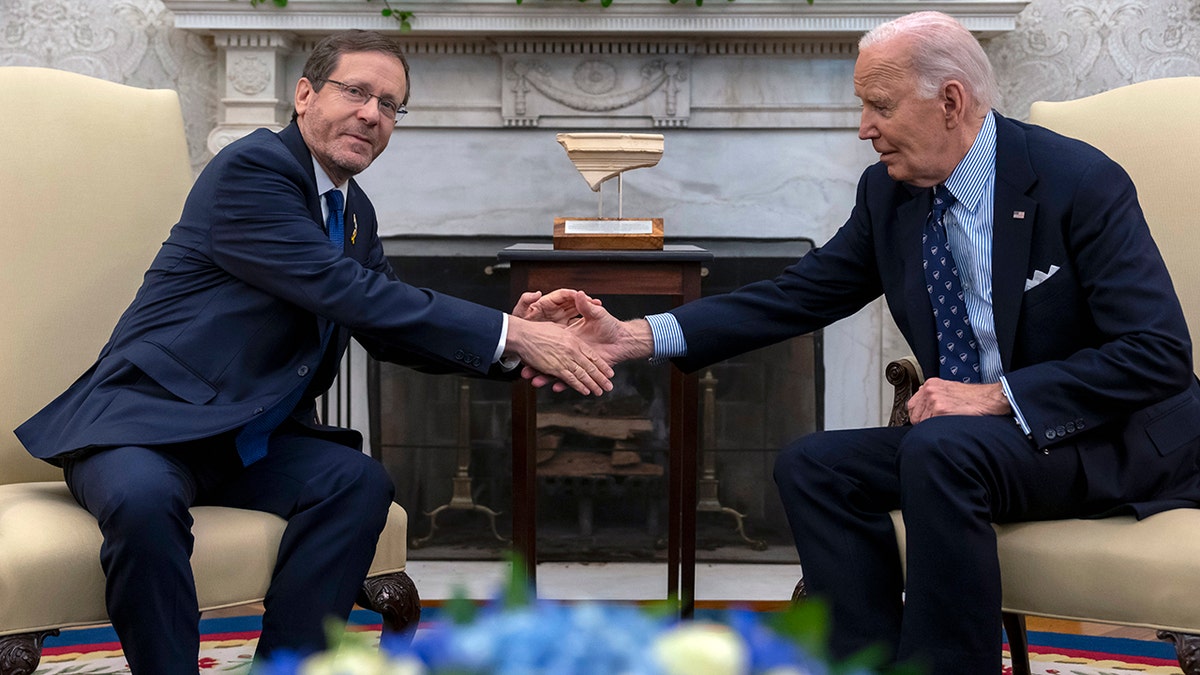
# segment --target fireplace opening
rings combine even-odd
[[[629,561],[665,559],[668,427],[666,405],[670,367],[628,362],[617,367],[613,391],[599,398],[543,390],[538,392],[538,557],[545,561]],[[372,362],[368,370],[372,453],[385,465],[396,486],[396,500],[408,510],[411,559],[499,559],[511,548],[511,384],[477,378],[427,374],[391,364]],[[697,559],[756,562],[795,561],[791,536],[771,476],[777,450],[795,438],[821,428],[823,419],[822,335],[815,333],[735,357],[700,371]],[[511,309],[507,269],[496,260],[496,252],[517,241],[500,238],[392,238],[384,245],[396,273],[408,283],[441,291],[494,307]],[[749,282],[769,278],[814,248],[809,239],[688,239],[715,254],[703,270],[702,294],[725,293]],[[606,307],[621,319],[669,309],[667,298],[601,295]]]

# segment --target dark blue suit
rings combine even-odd
[[[348,185],[344,253],[330,243],[325,232],[312,159],[295,124],[277,134],[261,129],[221,150],[197,179],[182,213],[95,364],[65,392],[15,431],[32,455],[63,466],[73,494],[101,523],[109,612],[135,673],[195,672],[199,619],[188,556],[192,545],[188,507],[198,504],[230,505],[273,512],[289,519],[266,605],[260,654],[283,647],[307,650],[323,645],[322,622],[326,615],[347,616],[368,568],[392,498],[391,482],[380,465],[361,453],[361,435],[317,423],[313,399],[328,388],[351,335],[377,358],[437,371],[490,372],[502,325],[501,312],[399,282],[384,257],[373,207],[353,179]],[[307,377],[312,378],[301,401],[272,438],[267,457],[243,469],[232,440],[242,427],[289,396]],[[336,328],[323,353],[321,339],[330,323]]]
[[[828,432],[804,438],[780,454],[776,475],[810,591],[835,601],[835,648],[844,654],[881,639],[898,657],[925,660],[938,673],[995,675],[1000,669],[999,577],[991,522],[1093,515],[1126,508],[1141,515],[1200,502],[1200,390],[1192,371],[1190,338],[1171,281],[1146,225],[1130,179],[1120,167],[1089,145],[997,116],[992,298],[1000,355],[1007,380],[1029,426],[1031,439],[1008,417],[943,417],[905,428]],[[932,192],[893,181],[881,163],[863,173],[851,219],[826,243],[775,278],[674,310],[686,337],[689,354],[675,363],[688,370],[831,324],[884,294],[893,317],[927,376],[938,374],[937,347],[919,246]],[[907,528],[907,607],[900,606],[901,572],[887,511],[903,507]],[[1026,280],[1054,265],[1059,271],[1026,292]]]
[[[320,340],[327,322],[336,324],[335,353],[340,356],[352,334],[377,358],[441,370],[464,369],[487,374],[499,339],[502,312],[398,282],[383,254],[372,205],[353,179],[348,185],[344,255],[327,242],[310,154],[294,124],[277,134],[262,129],[230,145],[214,158],[193,187],[179,221],[152,264],[133,303],[124,313],[94,366],[63,394],[16,431],[33,456],[54,461],[69,453],[95,446],[174,443],[209,437],[238,428],[285,397],[300,382],[301,372],[321,365]],[[317,427],[309,413],[295,418],[317,433],[332,433],[348,445],[356,442],[344,432]],[[327,390],[336,372],[329,366],[315,375],[310,394]]]

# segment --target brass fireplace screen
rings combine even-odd
[[[508,551],[511,507],[510,384],[473,378],[424,374],[389,364],[370,364],[371,452],[385,464],[396,486],[396,500],[410,512],[411,558],[496,558]],[[539,391],[538,489],[539,557],[543,560],[654,560],[665,536],[658,525],[666,500],[667,419],[664,404],[668,367],[631,362],[618,367],[613,392],[599,398]],[[770,476],[776,452],[792,439],[821,428],[823,392],[821,334],[793,339],[722,362],[700,372],[700,444],[698,496],[698,556],[752,560],[791,555],[791,538]],[[399,276],[409,283],[442,291],[498,308],[509,307],[507,270],[496,264],[495,252],[512,242],[469,240],[396,240],[389,242],[389,257]],[[720,240],[689,241],[712,251],[716,259],[704,269],[703,294],[727,292],[747,282],[771,277],[813,247],[810,240]],[[668,309],[651,298],[605,297],[605,305],[620,318]]]

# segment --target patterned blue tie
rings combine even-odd
[[[244,467],[264,458],[267,453],[269,439],[271,434],[287,417],[299,402],[313,375],[315,369],[304,366],[297,372],[301,380],[291,393],[272,408],[262,412],[243,427],[234,441]],[[344,245],[344,234],[343,197],[340,191],[335,189],[325,193],[329,212],[327,223],[327,231],[331,243],[341,249]],[[320,354],[324,354],[332,331],[332,323],[322,337]]]
[[[978,349],[967,311],[956,264],[949,248],[943,216],[955,199],[944,185],[939,185],[934,192],[932,210],[925,226],[922,240],[924,257],[923,264],[935,322],[939,351],[940,377],[947,380],[974,383],[981,381]]]

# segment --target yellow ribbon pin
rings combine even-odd
[[[354,245],[355,243],[358,229],[357,218],[356,214],[352,214],[353,227],[350,239],[351,244]]]

